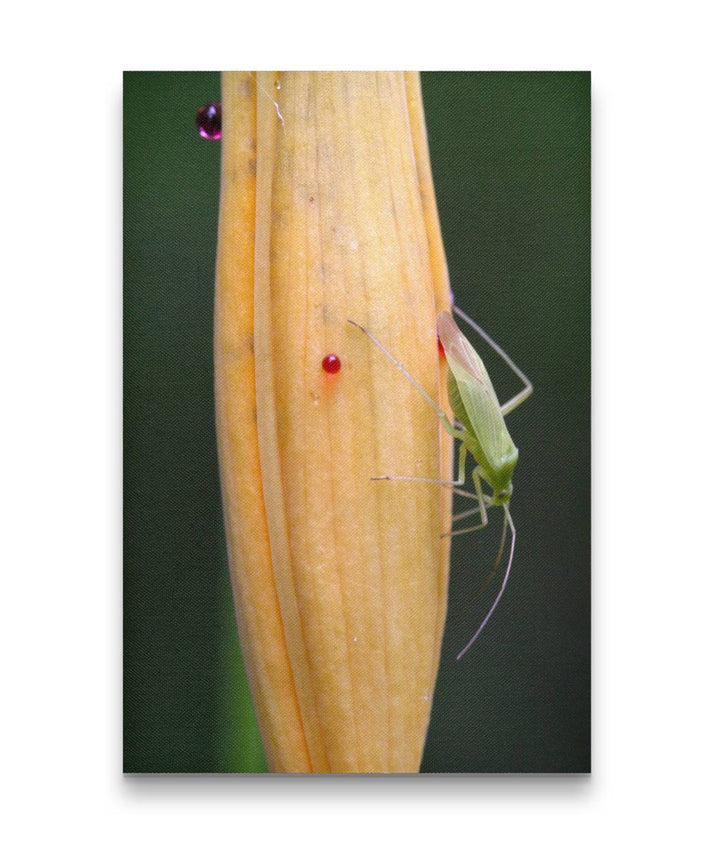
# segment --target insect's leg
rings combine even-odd
[[[473,492],[468,491],[457,488],[453,488],[453,494],[459,496],[471,499],[477,499],[477,495]],[[477,513],[478,509],[473,509],[474,513]]]
[[[452,522],[455,523],[461,520],[475,515],[479,513],[479,508],[475,507],[468,510],[452,515]]]
[[[480,507],[478,506],[454,515],[452,518],[453,522],[463,519],[476,514],[480,513]],[[457,495],[473,499],[477,499],[476,494],[466,491],[460,491],[456,489],[452,492]],[[483,494],[484,506],[486,508],[492,505],[492,497]]]
[[[507,354],[478,324],[458,307],[453,305],[453,312],[456,314],[479,334],[490,347],[498,354],[525,385],[525,388],[500,407],[503,417],[516,408],[530,396],[533,390],[532,383]]]
[[[505,590],[507,583],[513,559],[516,540],[516,532],[507,504],[504,506],[505,518],[499,553],[496,559],[494,567],[498,565],[504,548],[506,531],[509,525],[511,532],[511,542],[509,558],[506,570],[500,590],[491,607],[480,626],[466,645],[459,653],[456,658],[458,660],[462,658],[478,637],[488,622],[499,602]]]
[[[465,469],[467,454],[467,448],[464,443],[459,446],[458,467],[458,479],[455,481],[444,480],[425,477],[405,476],[391,475],[371,477],[371,480],[407,481],[429,483],[452,487],[455,493],[459,493],[459,495],[466,495],[475,498],[475,494],[458,491],[457,487],[465,483]]]
[[[486,524],[482,523],[475,526],[465,528],[457,530],[452,530],[446,533],[442,533],[440,537],[452,537],[460,535],[465,534],[471,533],[485,528]]]
[[[488,522],[487,509],[487,505],[491,502],[491,498],[482,494],[481,473],[483,472],[479,466],[473,470],[472,477],[476,492],[474,495],[468,492],[463,492],[463,495],[477,499],[478,503],[478,507],[452,517],[453,522],[479,512],[481,516],[481,523],[475,526],[443,533],[442,537],[448,537],[477,531],[486,527]]]
[[[476,466],[472,474],[472,478],[476,493],[482,523],[480,528],[486,526],[488,521],[486,506],[486,498],[483,496],[481,478],[482,470],[480,466]]]
[[[503,416],[505,416],[521,404],[533,393],[533,385],[528,381],[526,388],[516,395],[514,396],[501,406],[501,412]]]
[[[391,361],[405,376],[413,385],[416,389],[434,409],[448,434],[457,439],[463,440],[467,433],[454,427],[453,422],[442,409],[427,393],[419,383],[395,357],[389,352],[387,348],[378,341],[368,330],[358,323],[348,319],[348,322],[359,328]]]

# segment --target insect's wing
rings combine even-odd
[[[470,425],[477,438],[493,470],[500,470],[512,458],[517,457],[517,451],[507,430],[498,399],[487,371],[481,359],[448,312],[440,312],[437,324],[438,334],[464,406]]]

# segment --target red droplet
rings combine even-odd
[[[341,360],[336,354],[327,354],[322,361],[322,367],[325,372],[329,374],[337,374],[341,368]]]
[[[196,116],[196,123],[199,135],[206,139],[216,140],[221,138],[221,127],[222,111],[220,102],[211,102],[198,109]]]
[[[445,357],[445,351],[439,336],[437,338],[438,351],[441,357]]]

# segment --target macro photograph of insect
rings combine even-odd
[[[125,773],[589,773],[590,758],[590,72],[442,72],[125,72],[124,87],[124,767]]]

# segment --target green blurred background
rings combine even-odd
[[[533,380],[536,393],[507,419],[520,455],[512,507],[519,536],[516,557],[505,598],[475,646],[459,664],[454,659],[491,603],[491,592],[477,603],[470,596],[493,560],[501,527],[498,513],[486,532],[454,538],[448,624],[422,771],[427,772],[586,772],[590,762],[590,73],[430,73],[421,76],[438,206],[456,303],[486,328]],[[261,772],[266,770],[236,638],[222,522],[214,430],[212,346],[213,281],[218,208],[220,143],[199,138],[193,122],[198,106],[221,97],[219,73],[128,72],[124,82],[124,764],[125,772]],[[503,364],[478,345],[502,400],[518,390],[518,383]]]

